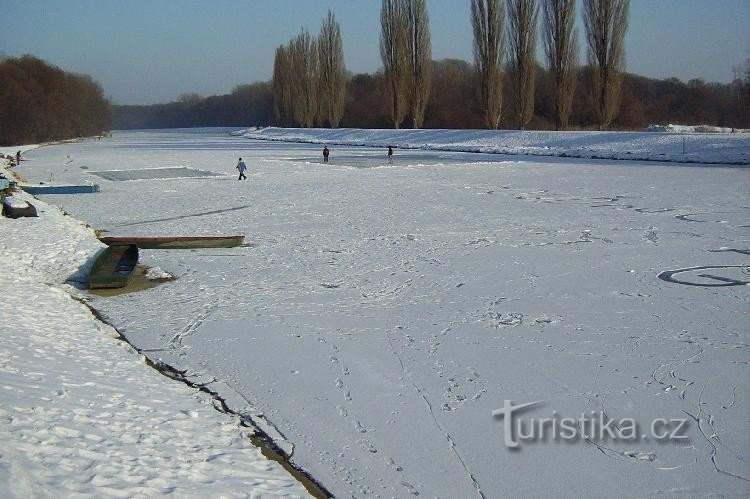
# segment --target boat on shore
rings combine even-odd
[[[131,244],[143,249],[185,249],[208,248],[223,248],[236,247],[242,245],[245,235],[235,235],[233,236],[107,236],[99,238],[102,243],[109,245],[122,245]]]
[[[39,185],[20,185],[19,187],[28,193],[34,195],[61,194],[93,193],[99,192],[101,188],[96,184],[74,185],[62,185],[64,184],[52,185],[41,184]]]
[[[16,218],[27,217],[38,217],[35,206],[26,201],[18,199],[12,196],[3,197],[2,203],[3,213],[5,217],[16,219]]]
[[[97,257],[91,268],[89,275],[89,289],[114,288],[126,287],[131,280],[136,266],[138,262],[138,247],[132,243],[127,245],[115,245],[105,248]]]

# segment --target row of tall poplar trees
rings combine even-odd
[[[315,125],[337,128],[344,114],[346,82],[346,73],[340,27],[330,9],[317,38],[313,38],[304,28],[298,36],[276,49],[273,74],[273,106],[274,116],[278,123],[287,126],[311,127]]]
[[[495,129],[499,127],[502,110],[503,58],[506,53],[504,31],[506,16],[508,24],[508,65],[516,101],[517,120],[522,130],[532,120],[534,112],[534,99],[536,39],[539,7],[536,0],[472,0],[471,17],[474,34],[474,56],[480,88],[480,100],[485,113],[486,127]],[[596,99],[598,129],[607,129],[620,108],[624,60],[624,38],[628,23],[629,0],[583,0],[583,19]],[[578,68],[578,34],[575,26],[575,0],[539,0],[543,16],[542,33],[547,65],[554,90],[555,125],[557,129],[565,129],[570,118]]]
[[[413,128],[421,128],[431,88],[432,67],[429,22],[425,0],[383,0],[381,11],[381,28],[380,51],[383,64],[384,76],[387,83],[390,99],[391,116],[394,128],[398,129],[408,113],[411,118]]]
[[[565,130],[570,120],[578,70],[578,33],[575,27],[576,0],[471,0],[471,20],[474,38],[474,63],[478,84],[478,97],[487,129],[499,129],[503,112],[503,84],[507,72],[513,89],[515,114],[520,128],[524,129],[534,116],[537,34],[540,9],[542,14],[542,35],[547,66],[554,91],[555,127]],[[344,111],[346,78],[340,28],[330,10],[317,39],[313,39],[306,30],[276,51],[273,81],[275,116],[278,124],[308,127],[316,125],[337,127]],[[432,65],[429,21],[425,0],[382,0],[381,15],[380,51],[392,125],[397,129],[409,118],[414,129],[422,126],[431,88]],[[582,0],[585,35],[596,103],[598,128],[603,130],[608,128],[620,108],[624,64],[624,38],[628,24],[629,0]]]

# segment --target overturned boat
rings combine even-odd
[[[35,207],[30,203],[26,201],[18,199],[12,196],[8,196],[3,199],[2,203],[3,213],[6,217],[14,219],[24,217],[38,217],[37,212]]]

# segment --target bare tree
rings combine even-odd
[[[338,127],[344,112],[346,89],[346,72],[344,61],[343,48],[340,27],[336,21],[333,13],[329,10],[328,15],[322,26],[318,39],[320,90],[320,120],[332,128]]]
[[[600,130],[607,129],[619,110],[622,84],[622,72],[624,64],[624,39],[628,24],[629,0],[584,0],[584,23],[589,51],[589,61],[594,66],[593,77],[593,83],[597,98],[598,125]]]
[[[317,43],[303,27],[300,34],[290,42],[288,49],[290,54],[292,81],[292,105],[294,121],[300,126],[309,128],[313,126],[318,112],[317,98],[318,94],[318,56]]]
[[[502,111],[502,74],[501,69],[504,50],[504,8],[501,0],[472,0],[471,7],[471,18],[474,35],[474,61],[478,76],[481,104],[484,110],[486,126],[490,129],[498,129]]]
[[[575,0],[542,0],[544,16],[544,45],[548,67],[554,88],[554,115],[556,129],[561,130],[567,128],[572,108],[572,102],[575,89],[577,67],[577,31],[574,27],[575,21]]]
[[[273,77],[273,112],[276,123],[283,126],[293,123],[292,98],[292,90],[291,63],[287,47],[283,46],[279,46],[276,50],[274,62]]]
[[[381,10],[381,27],[380,50],[386,80],[391,100],[390,110],[394,128],[398,129],[403,121],[406,111],[406,90],[407,60],[406,19],[403,10],[402,0],[383,0]]]
[[[518,124],[520,129],[524,129],[533,116],[534,110],[536,32],[538,10],[535,0],[507,0],[509,23],[509,37],[510,61],[513,74],[515,92],[517,100]]]
[[[431,84],[431,43],[429,25],[429,20],[426,8],[426,0],[401,0],[404,4],[404,11],[406,15],[408,58],[408,92],[411,116],[413,121],[413,128],[421,128],[424,121],[425,110],[428,103]]]

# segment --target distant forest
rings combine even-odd
[[[622,102],[619,112],[610,128],[624,130],[640,130],[651,124],[706,124],[725,127],[750,128],[750,75],[746,71],[745,78],[730,84],[710,83],[697,79],[684,83],[677,79],[656,80],[633,74],[624,74]],[[262,126],[277,125],[274,118],[272,81],[237,86],[231,94],[218,96],[183,95],[177,102],[143,106],[113,106],[113,129],[165,128],[214,126]],[[461,60],[448,59],[432,62],[432,89],[425,113],[423,128],[485,128],[482,107],[478,100],[476,73],[472,64]],[[347,78],[345,110],[339,127],[362,128],[392,128],[386,84],[382,71],[374,74],[355,74]],[[596,106],[588,65],[578,69],[578,85],[575,92],[569,129],[596,129]],[[548,73],[544,68],[537,66],[533,117],[526,129],[554,130],[553,90]],[[503,85],[505,107],[499,126],[504,129],[518,129],[513,105],[515,98],[511,85]]]
[[[36,143],[96,135],[111,129],[112,110],[109,101],[104,98],[101,86],[88,76],[66,72],[32,56],[25,57],[0,59],[0,145],[10,145]]]

